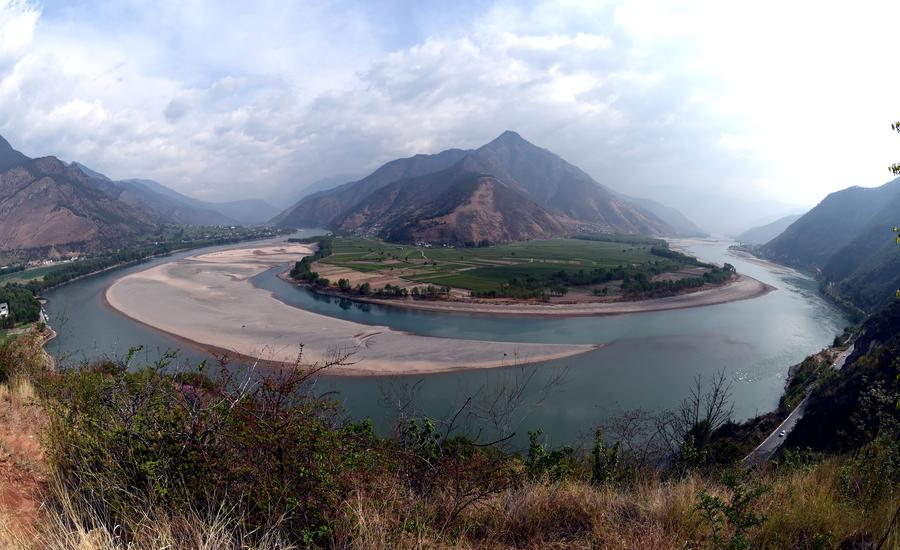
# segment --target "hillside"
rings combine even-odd
[[[670,226],[675,232],[672,236],[684,238],[702,238],[709,237],[709,234],[684,215],[681,211],[650,199],[629,196],[621,193],[617,194],[624,199],[632,203],[644,210],[649,212]]]
[[[296,204],[273,218],[271,222],[281,227],[292,227],[313,226],[332,227],[337,218],[362,202],[382,187],[399,180],[425,175],[447,169],[464,157],[467,152],[456,149],[452,149],[433,155],[417,155],[407,158],[395,160],[387,163],[365,178],[305,197]]]
[[[3,171],[14,166],[25,162],[29,160],[26,156],[12,147],[7,140],[0,136],[0,171]]]
[[[508,131],[475,151],[452,149],[433,155],[420,155],[387,163],[366,178],[307,197],[271,221],[280,226],[316,225],[394,238],[429,234],[437,238],[437,242],[459,242],[438,240],[464,234],[493,235],[497,238],[508,239],[517,234],[543,235],[586,230],[649,235],[676,235],[677,231],[653,214],[622,198],[596,182],[585,173],[549,151],[535,146],[513,132]],[[507,213],[527,216],[525,220],[515,220],[512,215],[498,217],[495,209],[479,215],[452,216],[463,200],[458,193],[446,193],[455,187],[463,173],[469,173],[468,181],[475,181],[473,176],[490,176],[491,196],[510,202]],[[497,202],[469,200],[469,209],[482,205],[497,208]],[[440,217],[442,230],[426,232],[425,227]],[[401,199],[395,206],[386,204],[384,194]],[[462,222],[480,224],[475,227],[461,227]],[[418,229],[399,230],[400,225]],[[401,221],[401,212],[411,218]]]
[[[738,235],[735,240],[742,243],[762,245],[777,237],[796,221],[801,218],[801,215],[789,215],[768,224],[751,228]]]
[[[124,242],[137,235],[153,228],[154,220],[146,211],[110,197],[97,182],[73,165],[67,166],[55,157],[22,160],[4,141],[0,150],[0,158],[20,160],[0,173],[0,250],[27,250],[44,255],[77,251],[90,251]]]
[[[106,192],[115,198],[120,198],[127,202],[140,205],[153,214],[156,219],[167,223],[191,225],[253,225],[265,222],[277,213],[277,209],[259,198],[218,203],[199,200],[180,193],[153,180],[145,179],[131,179],[116,181],[79,163],[73,163],[88,175],[100,181]]]
[[[846,300],[867,313],[892,299],[895,290],[900,287],[900,263],[890,228],[897,224],[900,216],[900,178],[876,188],[854,187],[830,194],[818,205],[795,222],[779,236],[761,247],[760,253],[770,259],[817,273],[827,291],[842,300]]]
[[[407,242],[498,243],[549,237],[564,234],[566,229],[542,208],[493,176],[468,171],[463,163],[450,169],[432,174],[398,181],[382,188],[368,200],[348,212],[337,222],[340,230],[357,231],[375,227],[389,240]]]
[[[804,415],[785,443],[795,447],[834,452],[850,450],[880,435],[885,437],[892,429],[895,437],[900,420],[900,410],[897,405],[900,394],[900,338],[900,301],[895,300],[866,319],[855,341],[854,351],[839,374],[829,377],[811,396]],[[900,255],[895,245],[895,253]]]
[[[227,225],[238,224],[235,220],[215,210],[193,205],[189,202],[180,200],[159,192],[151,186],[149,180],[125,180],[113,183],[108,187],[108,193],[116,199],[147,211],[156,221],[184,225]]]
[[[218,203],[204,202],[181,194],[152,180],[136,179],[116,181],[78,162],[68,164],[54,157],[31,159],[16,150],[0,136],[0,251],[24,251],[29,256],[59,255],[69,252],[89,252],[125,243],[164,224],[210,226],[255,225],[264,222],[277,212],[274,208],[263,200],[246,200]]]

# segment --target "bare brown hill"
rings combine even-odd
[[[0,172],[0,250],[42,250],[46,252],[89,251],[124,242],[142,232],[152,229],[153,221],[146,212],[108,196],[95,181],[76,166],[65,164],[55,157],[44,157],[37,159],[25,159]]]
[[[366,178],[306,197],[297,204],[272,220],[276,225],[289,227],[320,226],[395,239],[454,243],[485,240],[497,242],[549,236],[584,230],[649,235],[676,235],[677,231],[654,214],[630,202],[595,181],[583,171],[551,152],[531,144],[515,132],[508,131],[477,150],[450,149],[435,155],[422,155],[390,162]],[[476,188],[482,189],[477,197],[473,196]]]

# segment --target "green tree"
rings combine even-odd
[[[895,175],[900,175],[900,163],[893,163],[889,168],[890,172]],[[900,133],[900,122],[894,122],[891,126],[893,131]],[[895,230],[896,232],[896,227]]]

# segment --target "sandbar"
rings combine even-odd
[[[117,279],[106,289],[105,299],[112,308],[132,319],[202,346],[269,363],[295,363],[301,343],[304,351],[303,362],[309,364],[327,359],[335,354],[352,353],[351,364],[329,369],[328,375],[401,375],[441,373],[468,369],[513,366],[569,357],[597,349],[599,345],[577,345],[495,342],[422,336],[381,326],[366,325],[319,314],[291,306],[278,300],[268,291],[254,287],[250,278],[272,267],[285,266],[311,253],[309,246],[293,243],[276,243],[238,248],[192,256],[158,265]]]

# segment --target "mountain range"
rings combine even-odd
[[[115,181],[77,162],[66,163],[53,156],[32,159],[16,150],[0,136],[0,251],[26,250],[35,255],[53,255],[71,251],[84,252],[122,244],[163,224],[204,225],[246,225],[263,222],[277,211],[264,201],[239,201],[227,203],[208,203],[185,196],[151,180],[131,180]]]
[[[796,221],[801,218],[801,215],[790,215],[778,219],[770,223],[748,229],[734,238],[736,241],[747,244],[761,245],[766,243],[773,239],[782,233],[792,224]]]
[[[853,187],[830,194],[819,204],[792,224],[782,233],[760,248],[761,255],[778,262],[816,272],[821,280],[826,291],[836,298],[848,302],[864,312],[870,312],[894,298],[895,291],[900,288],[900,251],[891,228],[900,224],[900,177],[877,188]]]
[[[379,236],[389,240],[456,244],[489,242],[496,243],[564,235],[582,231],[594,231],[663,236],[687,236],[651,210],[657,206],[672,214],[672,210],[656,203],[646,208],[598,183],[586,173],[549,151],[531,144],[515,132],[507,131],[491,142],[475,150],[450,149],[431,155],[421,154],[388,162],[365,178],[307,196],[271,221],[281,227],[324,227],[334,230]],[[694,234],[703,233],[694,226],[687,230]]]

